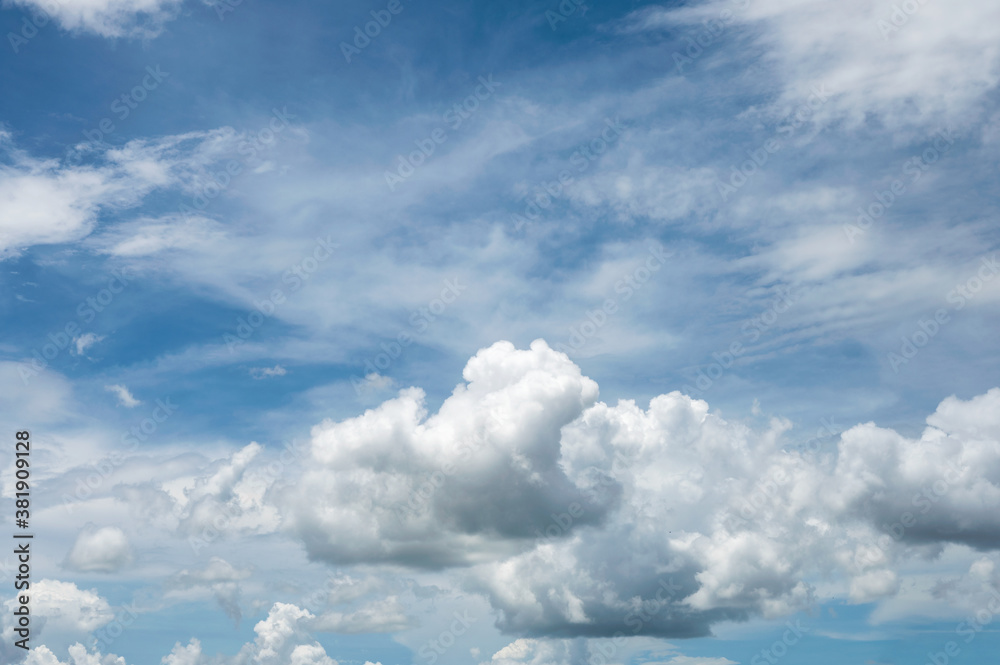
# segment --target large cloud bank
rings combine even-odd
[[[203,560],[214,547],[291,536],[319,563],[446,578],[487,600],[499,629],[516,638],[494,661],[576,660],[591,647],[577,639],[636,635],[676,638],[707,635],[718,622],[786,616],[832,596],[858,603],[897,598],[914,563],[938,558],[950,544],[977,551],[968,579],[950,582],[953,593],[932,592],[957,609],[982,590],[974,580],[1000,585],[995,554],[1000,538],[1000,387],[966,401],[952,396],[942,401],[917,439],[867,422],[820,440],[798,435],[788,420],[729,421],[710,411],[708,404],[675,391],[652,399],[646,409],[627,399],[612,405],[599,401],[598,385],[566,356],[539,339],[523,350],[503,341],[481,350],[466,364],[462,381],[432,414],[421,389],[409,388],[360,416],[314,426],[310,440],[277,453],[254,443],[212,462],[191,454],[156,463],[141,452],[122,459],[118,475],[72,505],[74,514],[124,505],[141,527],[126,520],[113,529],[91,525],[78,532],[66,559],[69,568],[102,573],[141,562],[150,529],[192,550],[191,564],[166,581],[167,599],[213,599],[237,622],[242,614],[243,588],[254,572],[217,557]],[[273,611],[233,663],[329,662],[311,633],[399,632],[418,624],[417,615],[395,596],[373,601],[368,587],[337,596],[337,607],[312,613],[291,603],[264,601]],[[37,610],[46,646],[31,655],[35,664],[54,664],[69,647],[116,616],[101,597],[64,582],[41,582]],[[175,648],[167,665],[214,662],[195,641]],[[120,662],[76,646],[71,662]],[[68,469],[59,486],[72,488],[77,469]],[[268,635],[288,634],[280,647]]]
[[[468,567],[470,586],[488,595],[503,630],[525,636],[609,636],[619,633],[674,637],[706,635],[715,621],[782,616],[806,607],[814,600],[813,580],[833,574],[856,603],[892,595],[899,589],[898,563],[912,556],[933,557],[949,542],[989,551],[1000,544],[1000,388],[966,402],[953,397],[942,402],[918,440],[869,423],[852,427],[834,445],[789,447],[791,423],[777,418],[761,430],[712,415],[706,402],[674,392],[653,398],[646,410],[628,400],[611,406],[598,401],[598,387],[565,356],[538,339],[525,351],[501,341],[475,355],[463,371],[464,380],[435,414],[427,414],[423,391],[413,388],[355,418],[314,427],[308,470],[288,501],[286,513],[312,558],[335,564],[375,562],[425,568]]]

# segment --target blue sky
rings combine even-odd
[[[0,318],[0,414],[10,430],[33,431],[36,649],[12,648],[9,612],[2,621],[4,662],[197,665],[399,663],[759,665],[797,620],[805,633],[778,648],[781,663],[918,663],[957,641],[949,662],[984,663],[997,645],[990,601],[1000,582],[1000,381],[997,162],[1000,155],[1000,9],[987,2],[728,0],[677,2],[202,2],[192,0],[5,0],[0,11]],[[611,641],[668,577],[681,587],[621,645]],[[14,454],[0,451],[4,522],[13,528]],[[979,611],[991,620],[967,642],[961,626]],[[452,636],[456,613],[477,619]]]

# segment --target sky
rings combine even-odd
[[[995,662],[1000,608],[1000,184],[1000,4],[983,0],[694,0],[690,2],[373,0],[340,3],[252,0],[3,0],[0,6],[0,414],[0,538],[18,534],[16,432],[30,432],[31,648],[18,648],[15,539],[0,549],[0,662],[30,665],[966,665]]]

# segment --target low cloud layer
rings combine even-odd
[[[944,401],[915,440],[868,422],[845,431],[835,447],[788,448],[790,422],[777,418],[761,431],[710,414],[708,403],[674,392],[654,398],[646,410],[627,400],[613,406],[597,401],[597,386],[568,359],[539,339],[525,351],[503,341],[481,351],[465,366],[464,380],[435,414],[427,414],[422,391],[411,388],[359,417],[314,427],[310,465],[297,492],[288,497],[292,525],[313,558],[335,564],[377,561],[421,568],[470,567],[470,587],[487,595],[505,632],[531,636],[611,636],[617,633],[681,637],[707,635],[716,621],[785,616],[815,602],[814,581],[831,574],[845,581],[852,601],[863,602],[894,594],[899,587],[899,564],[914,555],[931,556],[949,542],[987,550],[1000,544],[1000,477],[1000,388],[966,402],[953,397]]]
[[[193,639],[185,645],[179,643],[160,661],[165,665],[264,665],[337,665],[337,661],[329,657],[323,647],[309,636],[309,624],[315,618],[308,611],[293,605],[276,603],[271,609],[267,617],[254,626],[256,636],[253,642],[245,644],[238,654],[230,657],[223,656],[211,657],[203,654],[200,640]],[[68,648],[69,662],[62,661],[46,645],[32,649],[24,661],[25,665],[128,665],[124,659],[113,654],[102,654],[99,650],[89,649],[78,642]]]
[[[81,572],[99,572],[110,573],[119,571],[132,561],[132,552],[127,536],[120,528],[111,526],[99,528],[89,524],[80,532],[74,545],[66,560],[66,567]]]
[[[989,556],[1000,544],[1000,387],[968,400],[945,398],[916,438],[866,422],[823,440],[798,435],[788,420],[727,421],[705,403],[676,391],[654,397],[645,408],[628,399],[613,405],[600,401],[598,387],[569,358],[538,339],[525,350],[500,341],[472,356],[451,395],[432,414],[422,390],[411,387],[360,416],[317,424],[309,442],[270,452],[256,442],[213,458],[183,455],[156,463],[140,451],[123,458],[114,477],[72,506],[85,516],[112,509],[134,521],[121,527],[85,527],[64,562],[76,572],[114,572],[142,555],[134,534],[156,531],[194,560],[164,581],[164,603],[214,600],[237,623],[250,607],[274,605],[256,582],[258,569],[204,553],[226,542],[238,556],[240,543],[297,540],[313,560],[331,567],[365,565],[365,578],[334,574],[309,610],[279,603],[257,631],[288,633],[284,652],[263,636],[245,648],[240,663],[327,662],[310,634],[400,633],[420,627],[419,612],[402,589],[378,583],[380,570],[431,576],[488,602],[495,627],[515,641],[492,657],[494,662],[579,662],[591,646],[584,638],[632,637],[687,638],[708,635],[719,622],[785,617],[833,598],[853,603],[892,602],[902,594],[908,566],[940,556],[949,543],[985,553],[966,578],[940,582],[932,594],[955,608],[965,607],[961,590],[981,579],[995,580],[996,562]],[[114,612],[101,597],[65,582],[43,581],[35,594],[48,648],[64,648],[113,619]],[[180,664],[208,662],[196,642],[177,646],[166,662]],[[39,648],[35,663],[58,662]],[[60,598],[55,614],[47,613],[47,598]]]

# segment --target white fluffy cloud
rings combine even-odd
[[[171,487],[174,501],[173,512],[180,517],[179,529],[195,538],[210,541],[229,532],[254,532],[267,533],[276,529],[281,520],[277,508],[266,500],[266,494],[276,477],[264,471],[249,472],[251,464],[264,449],[260,444],[252,443],[233,454],[229,459],[217,461],[214,465],[211,473],[188,480],[190,484],[182,488],[175,484]]]
[[[567,640],[554,640],[518,639],[494,654],[490,660],[482,665],[490,665],[570,665],[581,662],[586,662],[586,652],[584,646],[580,643]]]
[[[6,253],[30,245],[68,242],[83,238],[94,225],[100,205],[109,198],[120,183],[111,173],[93,168],[64,168],[52,161],[45,162],[24,158],[15,166],[0,166],[0,219],[4,220],[0,228],[0,252]]]
[[[267,617],[255,626],[256,639],[246,645],[234,656],[207,657],[202,653],[200,640],[193,639],[186,645],[176,644],[170,653],[161,658],[163,665],[251,665],[337,665],[337,661],[328,656],[322,646],[308,635],[308,623],[315,618],[307,611],[292,605],[276,603],[271,609]],[[48,646],[37,646],[28,655],[24,665],[128,665],[124,659],[113,654],[103,655],[98,651],[89,651],[80,643],[68,647],[69,662],[60,661]]]
[[[988,550],[1000,546],[1000,482],[1000,388],[967,402],[953,398],[944,401],[919,439],[864,423],[843,433],[836,450],[787,450],[788,422],[777,418],[760,431],[710,414],[708,404],[675,392],[653,398],[646,410],[627,400],[611,406],[597,401],[597,386],[568,359],[538,339],[527,351],[501,341],[470,359],[461,383],[435,414],[426,413],[421,390],[411,388],[361,416],[338,423],[326,422],[314,428],[311,465],[290,504],[295,527],[312,557],[338,564],[372,560],[421,567],[471,566],[472,587],[486,594],[499,615],[500,629],[525,636],[643,634],[666,636],[705,635],[715,621],[781,616],[808,607],[815,599],[814,581],[831,573],[843,581],[844,594],[858,603],[894,594],[899,589],[900,565],[907,557],[931,554],[950,542]]]
[[[112,621],[115,616],[107,601],[92,590],[81,590],[74,583],[43,579],[34,584],[32,600],[34,613],[46,618],[46,631],[59,630],[67,632],[87,632],[92,631]]]
[[[68,648],[69,660],[66,664],[61,662],[51,650],[44,646],[32,649],[25,661],[25,665],[127,665],[123,658],[113,655],[103,655],[96,651],[89,651],[82,644],[76,643]]]
[[[31,585],[31,610],[33,618],[33,643],[43,642],[50,648],[58,650],[66,648],[75,642],[86,639],[94,631],[107,625],[116,619],[116,611],[97,591],[80,589],[73,583],[47,579],[41,579]],[[3,662],[15,662],[24,657],[24,651],[14,647],[13,599],[5,601],[2,622],[3,629],[0,644],[0,659],[5,657],[11,660]],[[46,664],[47,655],[43,652],[39,656],[38,665]],[[89,665],[89,661],[83,660],[80,665]]]
[[[518,351],[507,341],[478,352],[463,371],[467,384],[459,386],[436,414],[427,418],[423,391],[413,388],[361,416],[339,423],[325,422],[313,429],[312,462],[293,501],[295,527],[314,557],[342,563],[382,561],[433,567],[476,562],[496,557],[499,549],[512,554],[547,524],[548,514],[576,501],[587,508],[582,523],[597,524],[611,504],[608,498],[592,498],[588,487],[571,482],[559,464],[559,431],[596,400],[598,387],[565,357],[538,340],[529,351]]]
[[[88,524],[79,534],[66,560],[67,568],[82,572],[116,572],[132,562],[132,552],[127,536],[120,528],[111,526],[100,528]]]
[[[314,559],[331,564],[374,563],[436,570],[461,568],[463,589],[481,594],[495,609],[499,629],[521,638],[706,635],[716,622],[786,615],[813,604],[821,579],[824,591],[854,602],[888,601],[904,592],[911,560],[936,556],[950,543],[987,552],[1000,548],[1000,387],[966,401],[953,396],[942,401],[920,436],[909,437],[871,423],[856,425],[817,450],[794,448],[790,422],[777,418],[762,427],[724,420],[704,402],[675,392],[657,396],[644,408],[627,399],[611,405],[598,400],[598,387],[568,358],[538,339],[526,350],[501,341],[470,358],[460,383],[435,413],[428,413],[422,391],[413,387],[357,417],[315,426],[309,450],[277,457],[256,443],[215,458],[179,457],[166,464],[135,455],[121,463],[117,483],[98,488],[88,502],[118,499],[181,542],[205,547],[289,529]],[[261,624],[252,652],[266,659],[323,659],[305,637],[308,632],[392,632],[412,628],[412,619],[395,592],[377,602],[369,598],[372,581],[339,575],[330,586],[330,607],[313,614],[283,605]],[[173,600],[214,599],[236,620],[250,571],[215,558],[180,570],[164,586]],[[110,570],[122,564],[128,543],[116,528],[81,532],[68,561],[79,570]],[[97,608],[73,613],[74,602],[58,602],[49,623],[68,635],[109,622],[111,609],[98,596],[62,582],[49,589],[79,596],[75,605]],[[530,663],[537,653],[563,649],[542,659],[571,658],[571,645],[526,642],[518,647]],[[268,635],[291,633],[297,648],[279,652]],[[994,576],[994,559],[982,559],[969,575]],[[179,663],[197,648],[188,644],[171,655]],[[954,605],[961,594],[941,592]]]
[[[254,665],[284,665],[288,663],[296,665],[336,665],[336,661],[330,658],[322,647],[308,636],[309,623],[316,618],[309,612],[294,605],[276,603],[272,608],[267,618],[258,623],[254,629],[257,635],[254,643],[246,645],[241,653]]]

